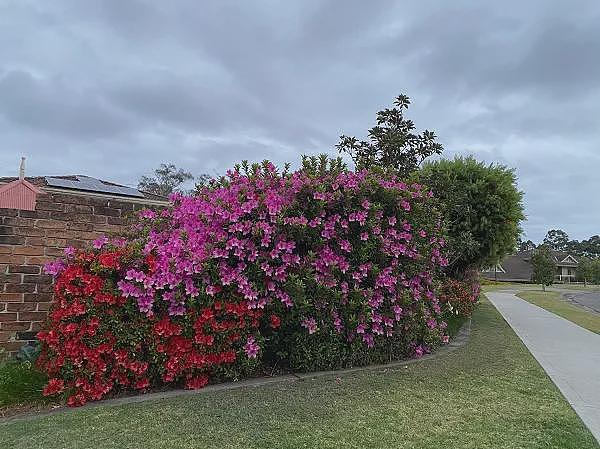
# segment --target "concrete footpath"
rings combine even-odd
[[[596,438],[600,443],[600,336],[546,310],[520,299],[511,291],[487,292],[486,295],[521,339]]]

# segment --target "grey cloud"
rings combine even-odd
[[[595,174],[600,171],[600,58],[599,3],[595,1],[479,2],[464,0],[444,4],[315,0],[299,2],[175,1],[129,0],[57,1],[41,3],[10,1],[0,5],[0,133],[0,166],[13,167],[17,148],[27,150],[31,174],[84,173],[130,184],[162,162],[171,161],[196,173],[221,173],[241,159],[298,162],[300,153],[331,152],[339,134],[364,136],[377,110],[390,104],[394,96],[405,91],[414,101],[409,113],[418,127],[435,130],[451,155],[473,153],[476,157],[516,167],[526,198],[529,220],[525,225],[528,237],[540,241],[547,228],[561,227],[580,239],[600,232],[599,182]]]
[[[112,137],[118,135],[127,128],[126,118],[117,111],[113,110],[105,103],[104,99],[97,96],[93,89],[77,91],[63,81],[59,80],[47,80],[34,78],[29,72],[14,70],[5,74],[0,79],[0,113],[15,124],[28,127],[37,132],[61,133],[77,138],[89,138]]]

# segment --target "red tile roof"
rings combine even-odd
[[[4,185],[0,186],[0,208],[5,208],[27,210],[35,211],[36,199],[38,194],[43,194],[43,192],[37,187],[24,179],[17,179]]]

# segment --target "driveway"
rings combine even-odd
[[[524,343],[596,438],[600,443],[600,335],[589,331],[567,320],[519,298],[515,295],[516,291],[494,291],[485,294]]]

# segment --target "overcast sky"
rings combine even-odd
[[[363,137],[378,110],[389,105],[398,93],[407,93],[414,102],[408,113],[418,127],[435,131],[449,156],[459,153],[515,167],[526,199],[528,220],[524,225],[527,237],[539,242],[548,228],[562,228],[577,240],[600,233],[600,1],[465,1],[439,2],[331,1],[260,1],[38,0],[0,0],[0,175],[15,175],[21,154],[27,156],[27,175],[83,174],[132,185],[162,162],[172,162],[195,173],[220,174],[242,159],[298,162],[300,153],[335,153],[333,147],[341,133]]]

